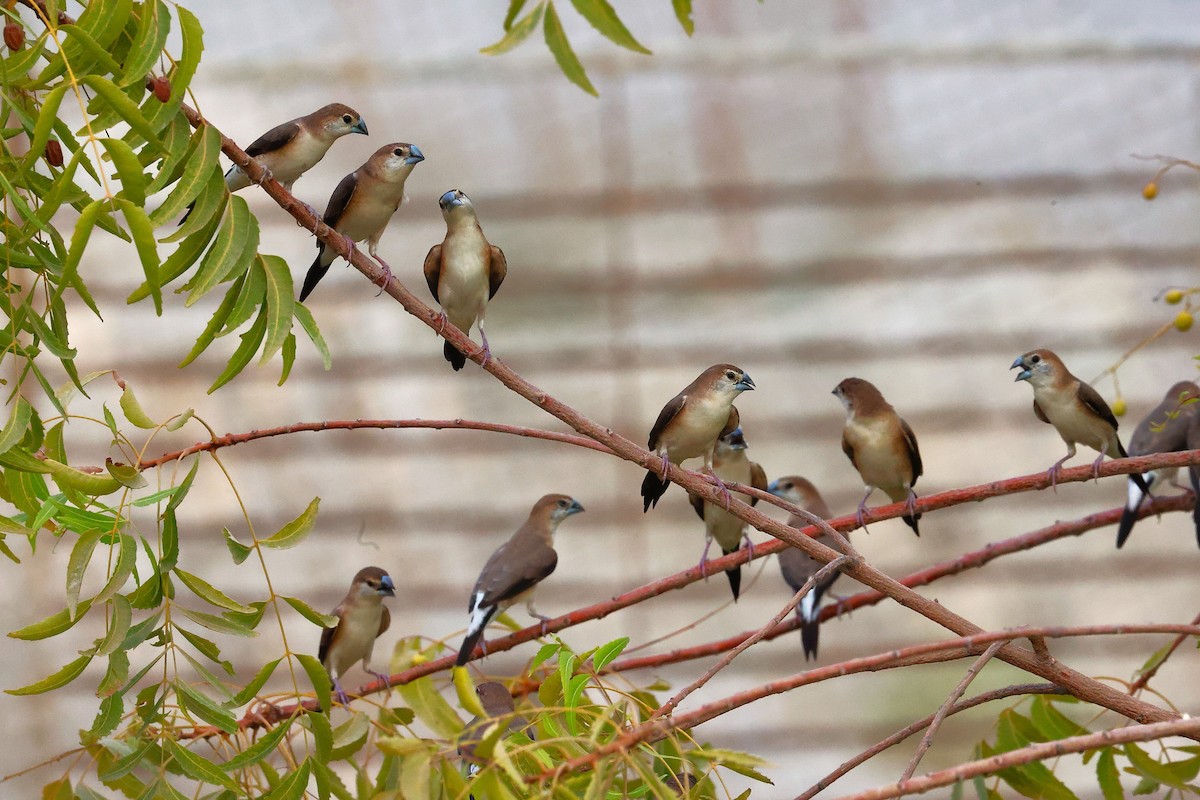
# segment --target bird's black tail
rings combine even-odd
[[[177,227],[187,221],[195,206],[195,201],[193,201],[187,205],[185,214],[182,217],[177,224]]]
[[[473,630],[469,627],[467,633],[456,660],[456,666],[464,666],[470,659],[473,652],[483,635],[488,624],[498,611],[498,606],[491,606],[478,625]]]
[[[741,570],[740,566],[735,566],[725,570],[735,602],[739,599],[740,594],[741,574]],[[723,550],[724,555],[737,552],[738,548],[736,547],[730,550]]]
[[[449,341],[444,343],[444,357],[452,366],[455,371],[461,370],[465,366],[466,360],[466,356],[455,348]]]
[[[1189,468],[1190,481],[1193,493],[1200,499],[1200,468],[1194,466]],[[1200,546],[1200,500],[1194,505],[1193,516],[1198,546]]]
[[[920,536],[918,525],[918,520],[923,516],[919,513],[913,516],[905,515],[902,517],[903,521],[911,528],[918,537]]]
[[[1141,474],[1136,472],[1128,474],[1129,479],[1135,482],[1145,495],[1150,493],[1150,487]],[[1118,452],[1120,458],[1128,458],[1129,456],[1126,450],[1118,438],[1116,442]]]
[[[648,511],[651,507],[655,506],[669,486],[669,482],[661,478],[653,470],[648,470],[641,486],[641,493],[644,503],[644,513]]]
[[[318,255],[309,269],[305,277],[299,297],[299,301],[303,302],[312,292],[320,281],[328,271],[329,265],[321,266],[321,259],[324,249],[323,243],[318,249]]]
[[[1116,543],[1117,549],[1121,549],[1129,536],[1137,520],[1138,511],[1148,495],[1138,485],[1131,474],[1129,480],[1129,489],[1128,498],[1124,508],[1118,529]],[[1147,486],[1153,483],[1153,477],[1151,473],[1151,480],[1146,482]]]
[[[817,620],[807,621],[801,615],[801,638],[806,662],[811,658],[816,660],[818,651],[820,625]]]

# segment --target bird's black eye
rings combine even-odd
[[[400,157],[404,156],[404,151],[400,148],[398,148],[393,151],[394,155]]]
[[[560,508],[566,508],[568,504],[568,503],[565,499],[560,499],[557,504]]]
[[[342,121],[346,124],[352,124],[352,116],[348,114],[342,115]]]
[[[728,380],[735,380],[737,376],[735,372],[731,371],[726,371],[725,376]]]
[[[1041,360],[1040,356],[1036,355],[1033,355],[1030,359],[1031,364],[1036,364],[1040,362]]]

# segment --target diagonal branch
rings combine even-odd
[[[841,797],[837,800],[883,800],[924,792],[1016,766],[1068,754],[1124,743],[1155,740],[1170,736],[1186,736],[1192,738],[1200,737],[1200,720],[1189,718],[1160,723],[1137,725],[1033,745],[964,764],[907,781]]]
[[[995,642],[987,648],[969,668],[962,679],[935,714],[926,732],[901,776],[901,783],[911,778],[924,755],[932,745],[933,739],[952,706],[958,701],[974,679],[982,669],[993,657],[1004,642]]]
[[[866,761],[932,724],[935,715],[931,715],[913,723],[879,742],[845,762],[800,795],[794,800],[810,800],[838,779]],[[1022,684],[1005,687],[980,694],[967,700],[955,703],[948,711],[947,717],[992,701],[1022,695],[1045,694],[1065,694],[1061,688],[1054,684]]]
[[[1148,683],[1171,656],[1179,647],[1187,637],[1183,634],[1179,634],[1168,648],[1165,654],[1154,664],[1135,680],[1129,689],[1129,694],[1134,694],[1144,688]],[[1197,615],[1192,621],[1191,625],[1200,625],[1200,615]]]

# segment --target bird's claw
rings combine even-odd
[[[1104,455],[1102,452],[1099,457],[1093,462],[1093,467],[1092,471],[1094,479],[1097,483],[1100,476],[1100,471],[1102,463],[1104,459]]]
[[[261,186],[267,181],[273,178],[273,175],[270,169],[260,163],[262,170],[260,177],[254,182],[258,185]]]
[[[447,313],[443,310],[438,314],[436,318],[438,325],[435,334],[439,336],[442,334],[448,321]]]
[[[714,472],[709,472],[708,477],[721,492],[724,502],[724,506],[726,511],[730,510],[731,500],[731,495],[725,483]]]
[[[748,551],[748,562],[754,560],[754,544],[748,533],[743,533],[743,538],[745,542],[745,546]]]
[[[389,689],[391,688],[390,681],[390,677],[388,674],[379,672],[372,670],[365,670],[371,675],[383,683],[385,687]]]
[[[389,265],[383,260],[377,256],[374,257],[383,270],[382,274],[377,282],[380,287],[380,291],[375,295],[378,297],[384,292],[391,282],[393,275]]]
[[[480,331],[482,346],[480,351],[482,354],[482,359],[480,363],[481,367],[485,367],[491,359],[490,347],[486,336],[481,326]]]
[[[335,693],[335,695],[339,701],[343,706],[349,706],[349,699],[337,679],[334,679],[333,686]]]

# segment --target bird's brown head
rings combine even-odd
[[[367,169],[383,180],[401,180],[405,178],[416,164],[424,160],[424,155],[416,145],[405,143],[392,143],[382,147],[373,154],[367,163]]]
[[[363,596],[394,596],[395,592],[394,582],[388,573],[381,568],[374,566],[362,568],[353,578],[351,594],[356,592]]]
[[[487,715],[492,718],[513,713],[515,709],[514,701],[509,691],[502,683],[495,681],[488,681],[477,685],[475,691]]]
[[[367,135],[368,131],[365,122],[359,113],[345,104],[337,103],[331,103],[318,110],[315,114],[323,131],[329,136],[338,137],[352,133]]]
[[[741,427],[737,426],[732,430],[725,433],[717,440],[717,454],[726,454],[738,451],[743,451],[747,449],[748,445]]]
[[[746,372],[738,367],[728,364],[719,364],[708,368],[697,380],[697,388],[714,392],[718,395],[727,397],[731,400],[744,391],[753,390],[757,387],[754,382]]]
[[[886,410],[891,408],[881,393],[874,385],[867,381],[856,377],[851,377],[843,380],[835,388],[832,393],[841,401],[850,417],[857,416],[868,416],[880,410]]]
[[[794,475],[779,478],[771,482],[768,487],[768,492],[792,504],[805,508],[817,503],[823,503],[821,496],[812,483],[806,478]]]
[[[1036,387],[1050,384],[1069,375],[1063,363],[1055,353],[1046,349],[1036,349],[1023,354],[1014,361],[1009,370],[1021,368],[1015,379],[1017,381],[1028,381]]]
[[[538,517],[546,519],[554,526],[570,516],[584,511],[583,507],[578,501],[571,497],[563,494],[548,494],[539,499],[531,511],[531,517]]]

